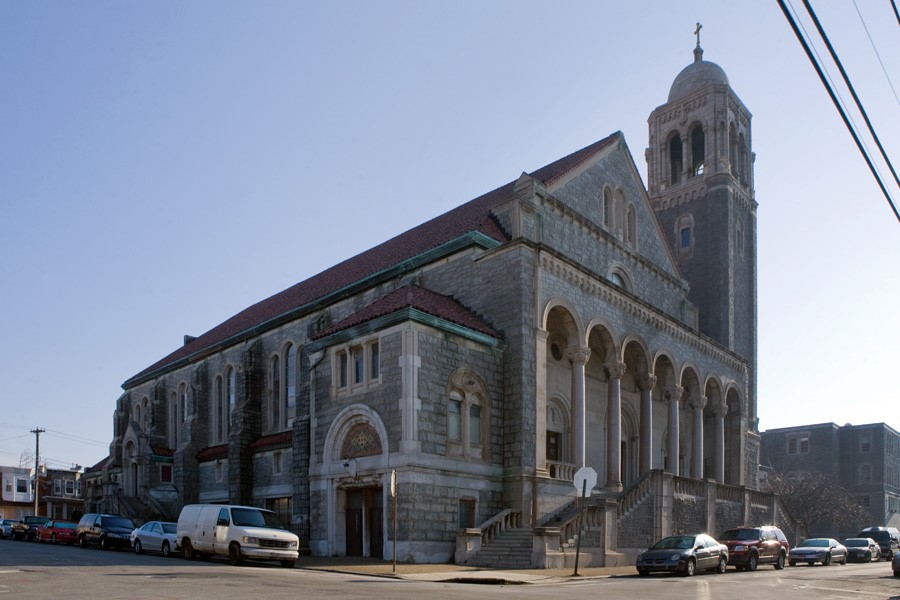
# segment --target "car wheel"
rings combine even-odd
[[[815,565],[815,561],[809,561],[807,562],[808,566],[813,566]]]
[[[846,565],[847,561],[847,555],[845,554],[840,562],[841,565]]]
[[[171,550],[170,545],[168,541],[164,541],[161,548],[162,555],[165,557],[169,557],[171,554]]]
[[[828,567],[831,563],[832,558],[830,553],[825,556],[825,557],[823,561],[823,565]]]
[[[751,553],[749,557],[745,568],[749,571],[756,571],[758,564],[758,555],[755,553]]]
[[[281,560],[280,563],[283,568],[293,568],[295,564],[295,561],[290,559],[284,559],[286,560]]]
[[[51,534],[50,543],[54,545],[58,544],[58,542],[56,534]]]
[[[230,564],[234,566],[240,566],[243,562],[243,558],[241,550],[239,544],[233,542],[229,547],[228,556],[228,560]]]
[[[184,558],[189,561],[195,559],[195,552],[189,539],[185,539],[182,543],[182,549]]]
[[[78,539],[79,546],[82,548],[86,548],[87,546],[87,541],[84,535],[80,535]]]
[[[100,548],[103,550],[108,550],[110,549],[108,540],[107,540],[106,536],[102,536],[100,542]]]
[[[900,570],[894,570],[893,573],[895,577],[900,577]]]
[[[140,539],[135,539],[133,545],[134,553],[139,554],[143,553],[142,543],[141,543]]]
[[[785,565],[785,554],[782,552],[779,554],[774,566],[775,570],[780,570],[784,569]]]
[[[790,559],[789,564],[791,567],[795,567],[797,565],[797,561],[793,560],[791,560]]]
[[[720,556],[718,564],[716,570],[717,573],[723,574],[726,572],[727,562],[727,558],[724,556]]]
[[[649,576],[650,572],[648,570],[642,569],[638,569],[638,573],[640,577],[645,577]],[[896,575],[899,572],[895,572]]]

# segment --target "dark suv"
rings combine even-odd
[[[96,545],[105,550],[115,548],[130,548],[130,534],[135,528],[134,523],[128,518],[118,515],[91,513],[87,513],[79,521],[76,532],[79,545],[83,548],[92,545]]]
[[[790,545],[782,531],[774,526],[758,526],[754,527],[742,526],[723,532],[717,539],[728,547],[729,555],[729,564],[740,570],[754,571],[759,564],[773,564],[776,569],[783,569],[790,549]]]
[[[868,537],[874,539],[878,544],[881,550],[881,557],[887,560],[891,560],[893,556],[900,548],[900,532],[897,528],[891,527],[867,527],[859,532],[858,537]]]

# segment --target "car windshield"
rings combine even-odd
[[[106,527],[115,527],[120,528],[135,529],[134,523],[129,519],[122,517],[108,517],[103,519],[103,525]]]
[[[651,547],[653,549],[690,549],[694,547],[694,541],[696,539],[692,536],[673,536],[671,537],[663,538]]]
[[[249,508],[231,508],[233,524],[240,526],[244,526],[261,527],[277,529],[285,529],[273,512]]]
[[[759,533],[754,529],[732,529],[734,530],[729,530],[723,533],[718,539],[723,540],[735,540],[744,541],[759,540]]]
[[[867,539],[859,538],[851,538],[844,541],[844,545],[850,547],[869,547],[869,542]]]
[[[822,538],[816,538],[814,539],[810,539],[805,541],[801,546],[810,547],[830,547],[830,540]]]
[[[166,523],[161,523],[164,534],[165,533],[173,534],[176,533],[176,525],[175,523],[165,522]]]

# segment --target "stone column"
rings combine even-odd
[[[586,413],[585,390],[585,365],[590,355],[590,349],[583,347],[569,351],[568,357],[572,365],[572,402],[575,451],[574,461],[577,468],[585,467],[586,461]]]
[[[638,379],[637,383],[641,393],[640,420],[640,473],[643,474],[652,469],[653,443],[652,437],[653,433],[652,418],[652,390],[656,383],[656,377],[651,374],[643,374]]]
[[[684,389],[680,386],[674,386],[666,391],[666,397],[668,404],[668,434],[667,443],[668,471],[677,477],[679,474],[680,444],[680,427],[679,420],[680,402]]]
[[[692,447],[691,472],[691,477],[698,479],[703,479],[703,411],[707,399],[703,396],[698,396],[692,400],[691,405],[693,412],[693,424]]]
[[[402,332],[402,344],[401,355],[399,359],[401,372],[401,397],[399,401],[401,420],[401,431],[400,450],[404,453],[413,453],[421,451],[421,444],[418,439],[418,413],[421,408],[421,401],[418,397],[418,371],[421,366],[421,358],[418,354],[418,332],[410,327]],[[467,435],[467,431],[463,431],[463,435]]]
[[[608,403],[607,426],[607,474],[606,489],[610,491],[621,491],[622,487],[621,458],[621,378],[625,373],[626,364],[618,361],[613,361],[605,366],[608,379]]]
[[[725,463],[724,418],[727,413],[727,406],[723,404],[717,404],[712,407],[715,418],[715,451],[714,458],[715,480],[721,484],[725,484]]]

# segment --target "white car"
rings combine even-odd
[[[159,552],[164,556],[169,556],[176,550],[176,523],[172,522],[151,521],[136,529],[131,534],[131,544],[134,552],[139,554],[145,551],[150,551]]]

